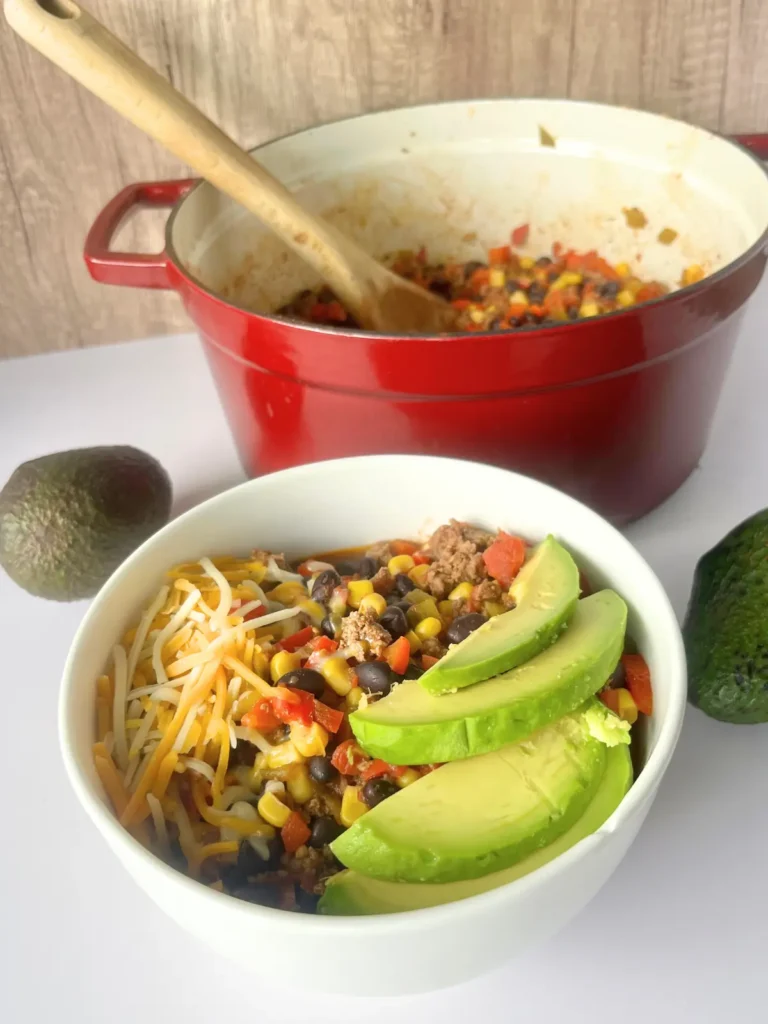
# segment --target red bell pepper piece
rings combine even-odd
[[[362,767],[360,774],[363,781],[368,781],[371,779],[392,773],[392,766],[380,759],[374,759],[368,763],[365,767]]]
[[[617,691],[609,688],[602,691],[598,694],[599,699],[602,701],[607,708],[617,715],[619,715],[619,699]]]
[[[430,564],[432,559],[429,555],[424,552],[417,551],[412,554],[414,561],[415,565]]]
[[[653,711],[653,697],[650,670],[644,658],[638,654],[624,654],[621,659],[626,678],[626,686],[632,696],[639,711],[646,715],[651,715]]]
[[[311,831],[298,811],[294,811],[287,820],[281,831],[281,837],[285,850],[289,853],[293,853],[302,846],[306,844],[311,835]]]
[[[423,669],[426,671],[427,670],[439,661],[439,659],[435,657],[426,654],[422,654],[421,660]]]
[[[333,652],[337,650],[339,646],[338,642],[324,635],[319,635],[312,640],[310,644],[311,650],[314,652]]]
[[[279,690],[289,693],[290,697],[275,696],[272,700],[272,709],[275,716],[282,722],[286,724],[296,722],[309,726],[314,719],[314,698],[310,693],[294,688],[278,687]]]
[[[399,675],[403,675],[407,669],[411,651],[410,648],[410,641],[404,636],[399,638],[384,651],[384,657],[391,670]]]
[[[294,634],[284,639],[277,645],[279,649],[289,652],[294,652],[298,649],[311,641],[314,635],[314,630],[312,626],[307,626]]]
[[[341,774],[348,775],[356,775],[363,764],[368,760],[353,739],[342,741],[335,749],[331,758],[331,763]]]
[[[337,733],[344,719],[344,712],[333,708],[315,699],[314,702],[314,720],[330,733]]]
[[[489,263],[493,265],[507,264],[511,258],[511,250],[509,244],[497,247],[493,247],[489,249]]]
[[[508,588],[525,561],[525,543],[519,538],[500,531],[498,537],[483,554],[484,563],[490,575],[499,582],[504,589]]]
[[[404,555],[402,554],[413,555],[418,549],[418,545],[410,541],[404,540],[396,540],[391,542],[390,546],[394,555]]]
[[[240,721],[243,726],[254,729],[260,732],[269,732],[276,728],[280,725],[280,721],[275,715],[273,711],[273,701],[265,699],[256,704],[250,711],[243,715]]]
[[[511,233],[511,242],[513,246],[519,247],[525,245],[528,239],[530,226],[527,222],[513,229]]]

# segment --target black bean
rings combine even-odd
[[[252,883],[232,889],[230,894],[237,898],[251,903],[274,908],[279,908],[280,902],[280,889],[275,885],[271,885],[267,883]]]
[[[460,643],[483,624],[486,620],[485,616],[480,613],[468,613],[455,618],[446,631],[446,636],[449,642],[453,644]]]
[[[377,777],[366,782],[362,790],[362,798],[364,803],[371,808],[398,792],[398,786],[385,777]]]
[[[541,268],[545,268],[550,266],[553,262],[551,258],[544,256],[536,260],[535,266]]]
[[[267,872],[275,871],[279,868],[284,849],[282,842],[278,836],[266,840],[268,856],[265,861],[246,839],[240,843],[236,864],[230,868],[231,873],[239,878],[244,885],[248,878]]]
[[[605,685],[612,688],[622,688],[626,686],[626,675],[624,666],[621,660],[619,662]]]
[[[572,320],[579,319],[579,308],[576,306],[571,306],[568,310],[568,317]]]
[[[279,678],[278,685],[301,690],[311,694],[316,697],[321,697],[325,688],[325,681],[322,675],[313,669],[299,668],[288,672]]]
[[[320,630],[322,634],[331,639],[335,639],[336,635],[336,628],[331,616],[325,616],[320,625]]]
[[[619,283],[615,281],[607,281],[600,286],[599,291],[600,296],[609,299],[615,298],[620,289]]]
[[[386,662],[369,662],[358,664],[355,670],[360,687],[365,693],[383,695],[389,693],[394,679],[394,673]]]
[[[330,844],[344,831],[344,827],[338,824],[332,816],[328,815],[321,815],[312,819],[311,826],[311,835],[307,843],[308,846],[319,849]]]
[[[487,269],[488,264],[472,260],[474,261],[468,261],[464,266],[464,277],[466,281],[471,277],[474,272],[480,269]]]
[[[341,584],[341,578],[338,572],[334,569],[329,569],[319,573],[312,583],[311,594],[312,598],[322,604],[326,604],[330,598],[333,589]]]
[[[359,560],[352,560],[346,559],[337,563],[336,568],[338,572],[342,577],[349,576],[353,576],[358,573],[359,565]]]
[[[335,293],[327,286],[323,285],[319,291],[317,301],[320,303],[326,304],[337,300]]]
[[[403,636],[411,629],[403,609],[398,605],[391,605],[383,612],[379,618],[379,624],[391,634],[393,638],[398,638]]]
[[[435,278],[429,283],[428,287],[430,291],[448,300],[452,297],[452,286],[450,281],[444,278]]]
[[[537,305],[544,301],[548,290],[542,285],[538,283],[533,283],[528,290],[528,296],[529,300],[532,304]]]
[[[296,905],[299,912],[309,914],[315,914],[320,897],[317,894],[305,891],[298,883],[295,887],[295,893]]]
[[[414,583],[405,573],[399,573],[394,576],[394,581],[395,589],[400,596],[403,596],[416,588]]]
[[[361,561],[358,570],[360,577],[364,579],[370,579],[375,575],[379,568],[378,562],[373,558],[366,556]]]
[[[418,679],[425,672],[421,665],[413,661],[410,660],[403,678],[406,680]]]
[[[330,783],[337,777],[338,773],[336,769],[331,763],[330,758],[323,755],[315,755],[310,757],[307,763],[309,773],[312,779],[319,783],[324,784]]]
[[[489,330],[495,330],[499,328],[501,324],[501,318],[497,316],[498,317],[493,317],[490,321],[487,326]]]

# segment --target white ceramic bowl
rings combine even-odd
[[[292,988],[362,994],[402,994],[450,986],[498,966],[561,928],[592,898],[624,856],[651,805],[678,738],[686,700],[685,659],[677,621],[660,582],[642,558],[618,532],[589,509],[550,487],[507,471],[473,463],[416,456],[382,456],[314,464],[251,480],[189,511],[150,539],[119,568],[95,599],[76,636],[65,668],[60,703],[60,738],[67,772],[83,807],[135,881],[181,926],[249,971]],[[400,914],[343,918],[312,917],[256,906],[213,891],[170,868],[134,840],[114,819],[91,763],[95,685],[114,643],[156,590],[167,567],[211,553],[243,552],[257,546],[294,555],[364,544],[385,537],[423,535],[451,517],[511,530],[536,540],[551,531],[565,543],[595,582],[615,588],[630,604],[630,631],[650,665],[656,704],[648,735],[647,765],[618,809],[600,830],[545,867],[505,887],[450,905]],[[348,971],[338,953],[352,942],[361,948],[387,949],[386,971]]]

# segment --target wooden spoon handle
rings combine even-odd
[[[329,224],[304,210],[289,191],[179,92],[73,0],[3,0],[7,22],[26,42],[215,185],[265,222],[328,282],[365,327],[371,298],[367,281],[360,278],[360,268],[371,267],[371,277],[381,268],[364,251]],[[351,256],[358,269],[356,277],[348,263]]]

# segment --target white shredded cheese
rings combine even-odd
[[[137,665],[146,640],[149,628],[154,619],[164,605],[169,592],[168,586],[164,586],[160,590],[154,600],[140,620],[128,658],[127,669],[128,681],[132,680]]]
[[[115,674],[113,708],[113,729],[115,737],[115,757],[117,765],[121,771],[125,772],[128,766],[128,746],[125,722],[126,718],[126,698],[128,682],[127,669],[127,658],[125,650],[120,644],[113,648],[114,670]]]
[[[241,585],[252,592],[258,598],[259,602],[263,605],[266,611],[277,610],[284,607],[278,603],[269,600],[260,586],[251,580],[247,580],[242,581]]]
[[[166,852],[170,849],[170,844],[165,821],[165,817],[160,802],[152,793],[148,793],[146,797],[153,821],[159,846]]]
[[[272,581],[285,582],[305,582],[304,578],[299,574],[290,572],[279,567],[274,557],[270,556],[267,565],[267,571],[266,578]]]
[[[162,701],[176,705],[180,703],[181,697],[178,691],[174,690],[171,686],[161,686],[154,689],[150,696],[150,700],[155,701]]]
[[[198,711],[202,706],[202,702],[197,702],[188,712],[174,743],[172,749],[179,753],[183,748],[192,725],[198,713]]]
[[[285,784],[283,782],[276,780],[268,780],[265,784],[264,788],[265,792],[269,792],[279,796],[285,794],[286,790]]]
[[[153,646],[152,661],[157,683],[168,683],[168,678],[162,660],[162,652],[165,645],[168,641],[187,619],[189,613],[199,601],[201,595],[199,590],[195,588],[168,623],[160,632],[156,638]]]
[[[215,778],[215,773],[211,765],[199,759],[192,757],[183,757],[178,760],[187,768],[206,778],[212,785]]]
[[[137,758],[145,743],[156,717],[157,711],[156,705],[153,705],[150,709],[144,716],[133,740],[129,752],[129,758]]]
[[[252,743],[255,746],[263,753],[268,754],[272,752],[274,748],[272,746],[261,733],[256,730],[242,726],[236,726],[234,730],[236,738],[245,740]]]
[[[237,739],[234,724],[230,717],[230,719],[227,719],[227,725],[229,733],[230,741],[230,748],[235,749],[237,745]]]
[[[247,840],[257,854],[265,861],[269,860],[270,853],[267,841],[263,836],[248,836]]]
[[[241,801],[255,798],[255,794],[246,786],[240,785],[233,785],[225,788],[222,792],[220,800],[220,805],[222,809],[226,810],[237,801]]]
[[[199,563],[206,573],[216,584],[220,591],[219,601],[212,618],[220,633],[225,630],[232,603],[232,591],[229,583],[221,571],[217,569],[209,558],[205,557],[200,559]]]
[[[187,813],[181,801],[175,801],[172,816],[178,828],[180,844],[183,852],[188,861],[195,861],[199,855],[200,848],[194,837]]]

